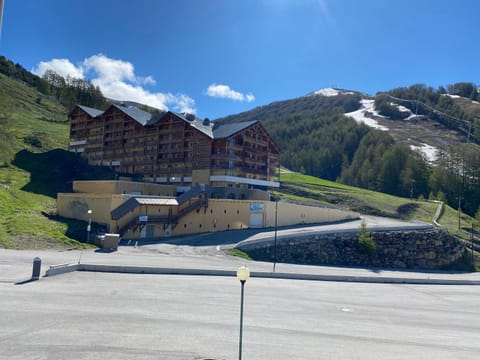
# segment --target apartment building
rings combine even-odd
[[[105,111],[77,105],[69,115],[71,127],[69,149],[87,159],[90,164],[112,167],[119,175],[156,183],[190,187],[200,184],[219,187],[261,188],[278,187],[279,183],[276,176],[280,151],[263,126],[257,121],[239,123],[217,124],[206,119],[202,120],[192,114],[156,111],[150,112],[134,107],[113,104]]]

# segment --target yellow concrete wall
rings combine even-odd
[[[278,226],[284,226],[302,224],[342,221],[343,220],[356,218],[360,215],[354,212],[335,209],[311,206],[300,205],[278,201],[277,218]],[[271,227],[275,226],[275,202],[266,202],[266,227]]]
[[[230,229],[243,229],[248,228],[250,210],[249,212],[250,201],[219,199],[209,199],[207,208],[202,207],[198,212],[194,211],[181,218],[179,223],[172,232],[172,235],[180,235],[199,232],[224,231]]]
[[[250,216],[250,205],[253,203],[264,205],[264,211],[257,211],[256,213],[263,214],[264,227],[275,227],[275,202],[266,201],[231,200],[223,199],[209,199],[206,211],[204,207],[181,218],[178,225],[171,231],[164,231],[161,224],[154,224],[154,237],[174,236],[198,233],[249,228]],[[278,226],[284,226],[314,223],[332,222],[355,218],[359,216],[355,212],[307,206],[278,202]],[[125,234],[125,238],[140,238],[142,235],[138,232]],[[167,214],[168,210],[161,209],[161,214]],[[148,212],[149,215],[156,215],[155,209],[153,212]]]
[[[268,193],[268,192],[256,189],[250,189],[248,193],[248,196],[249,200],[260,200],[269,201],[270,199],[270,193]]]
[[[134,219],[137,219],[141,216],[155,217],[156,216],[167,216],[171,207],[172,211],[172,215],[176,215],[177,210],[177,206],[149,206],[141,205],[136,208],[131,212],[119,220],[112,221],[111,231],[116,233],[120,229]],[[137,238],[141,236],[138,228],[134,231],[130,231],[123,236],[126,238]],[[151,225],[155,225],[158,229],[156,236],[164,236],[166,235],[163,230],[163,224],[148,224]]]
[[[112,199],[111,195],[105,194],[91,194],[69,193],[59,193],[57,196],[57,214],[63,217],[87,221],[91,215],[92,221],[110,226],[111,222],[111,218],[110,214],[112,203]],[[92,209],[92,213],[90,216],[87,211]]]
[[[154,237],[174,236],[199,233],[218,231],[223,231],[231,229],[244,229],[248,228],[250,212],[250,201],[215,199],[209,199],[208,206],[205,212],[205,207],[200,208],[198,212],[194,211],[182,217],[179,222],[173,230],[167,229],[165,232],[162,224],[151,224],[154,228]],[[144,234],[138,232],[128,232],[123,238],[141,238]],[[164,215],[168,214],[168,207],[164,206],[160,211],[160,215]],[[159,213],[154,210],[148,212],[151,217]]]
[[[172,230],[164,231],[163,224],[149,224],[154,233],[150,235],[155,237],[172,236],[235,229],[245,229],[249,227],[251,210],[250,204],[260,204],[264,209],[254,212],[263,216],[263,227],[275,227],[275,202],[260,200],[246,200],[208,199],[208,208],[203,207],[184,216],[179,220],[179,224]],[[57,200],[57,211],[60,216],[87,221],[89,217],[87,210],[92,209],[91,217],[94,222],[107,225],[107,231],[115,233],[126,224],[141,215],[156,216],[168,215],[168,209],[172,207],[172,212],[175,216],[178,210],[177,206],[139,206],[119,221],[111,221],[111,211],[116,208],[129,198],[129,195],[117,194],[59,193]],[[278,202],[277,216],[278,226],[282,226],[339,221],[358,217],[357,213],[349,211],[300,205],[283,202]],[[124,238],[138,238],[146,236],[146,228],[141,232],[137,231],[124,234]],[[259,191],[258,196],[262,197]]]
[[[83,193],[94,193],[111,194],[115,193],[115,181],[73,181],[73,191]]]
[[[105,194],[121,194],[140,193],[144,195],[165,196],[176,196],[176,185],[164,185],[151,183],[127,181],[102,180],[104,181],[73,181],[73,189],[75,192]]]

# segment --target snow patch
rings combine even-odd
[[[422,154],[426,160],[430,163],[432,163],[436,161],[438,157],[438,149],[430,145],[426,144],[422,144],[421,146],[410,145],[411,149],[418,152]]]
[[[418,117],[418,115],[414,114],[410,109],[404,106],[400,105],[396,105],[398,110],[402,112],[405,112],[410,114],[410,115],[402,120],[407,121],[412,119]]]
[[[383,131],[387,131],[389,130],[386,126],[379,125],[377,121],[367,116],[367,112],[372,114],[375,116],[385,118],[385,117],[379,114],[375,109],[374,100],[361,99],[360,104],[361,102],[361,108],[352,112],[344,114],[347,116],[351,117],[358,123],[363,123],[368,126]]]
[[[445,94],[443,95],[456,99],[461,97],[459,95],[449,94]]]
[[[323,88],[312,93],[309,95],[317,95],[326,96],[328,97],[341,95],[354,94],[353,92],[340,90],[332,88]]]
[[[406,112],[411,113],[411,110],[410,109],[406,107],[401,105],[397,105],[397,109],[402,112]]]

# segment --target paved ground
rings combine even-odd
[[[36,250],[24,251],[10,251],[0,249],[0,282],[17,282],[31,278],[33,257],[39,256],[42,260],[42,274],[52,265],[77,263],[122,266],[134,266],[185,269],[225,270],[234,271],[241,265],[246,263],[252,272],[270,273],[273,269],[272,264],[263,262],[250,262],[234,257],[226,255],[221,249],[232,247],[239,241],[271,241],[275,233],[270,229],[265,230],[253,230],[233,231],[178,238],[165,239],[160,242],[142,241],[136,247],[133,241],[120,247],[118,251],[111,253],[91,250],[85,251],[40,251]],[[343,277],[347,280],[352,277],[371,278],[389,278],[451,280],[473,281],[480,282],[480,273],[459,273],[416,271],[398,271],[387,269],[371,269],[321,266],[307,266],[284,264],[277,264],[276,273],[308,274]],[[278,234],[279,241],[297,233],[326,232],[343,230],[351,231],[359,229],[360,220],[347,223],[289,229],[279,229]],[[383,218],[367,217],[369,229],[402,228],[408,228],[424,227],[426,224],[409,223]]]
[[[75,272],[21,285],[0,282],[0,359],[206,359],[237,359],[238,343],[240,286],[236,278],[117,274]],[[480,312],[478,286],[435,286],[337,283],[270,279],[249,279],[245,288],[244,359],[286,359],[479,359]]]
[[[216,276],[184,276],[73,272],[20,284],[31,277],[33,257],[39,256],[42,260],[42,275],[50,265],[67,264],[91,264],[233,271],[245,262],[252,272],[272,273],[272,263],[252,262],[225,255],[221,249],[236,244],[238,233],[229,233],[168,240],[161,243],[143,243],[135,247],[133,243],[112,253],[93,251],[22,251],[0,250],[0,359],[233,359],[237,358],[240,284],[234,277]],[[251,278],[246,285],[246,299],[244,353],[245,359],[463,359],[477,359],[480,352],[478,337],[480,333],[479,286],[403,285]],[[350,277],[469,281],[480,282],[480,274],[472,274],[305,266],[277,264],[276,273],[341,276],[346,280]],[[269,239],[268,231],[261,234],[243,232],[242,240]],[[331,231],[335,229],[324,227],[318,231]]]

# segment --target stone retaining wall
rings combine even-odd
[[[299,238],[278,239],[276,252],[277,262],[316,265],[369,266],[395,268],[426,269],[437,269],[450,264],[463,255],[466,247],[459,240],[443,231],[436,229],[422,231],[371,232],[371,234],[375,241],[375,251],[371,256],[358,251],[358,232],[313,235]],[[274,255],[273,241],[268,242],[239,244],[237,248],[245,252],[255,260],[264,261],[273,261]]]

